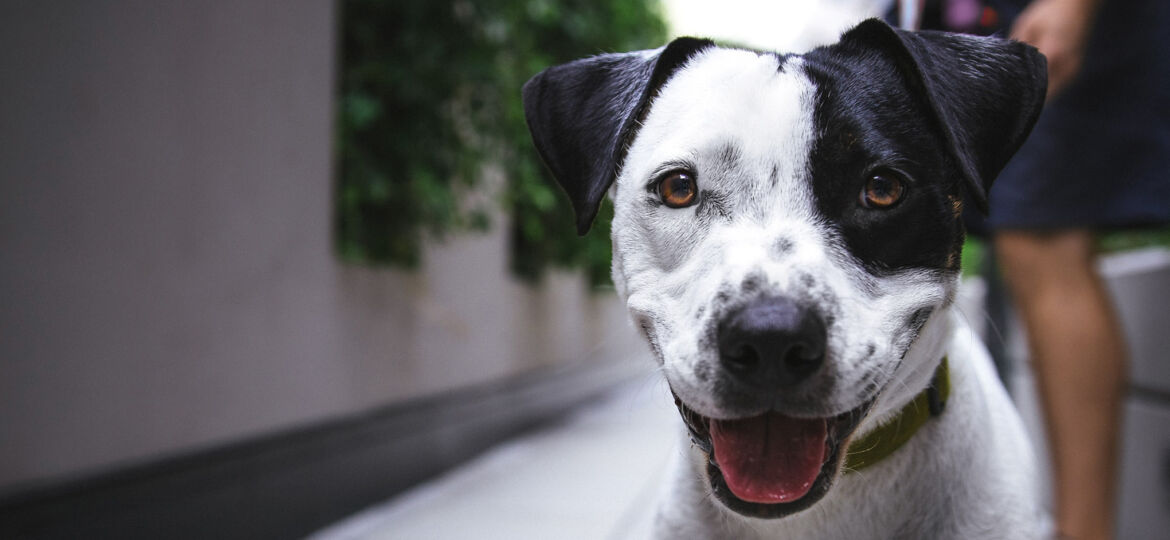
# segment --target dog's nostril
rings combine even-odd
[[[820,362],[824,354],[824,341],[812,341],[817,337],[814,329],[814,335],[810,336],[803,336],[807,340],[798,341],[792,345],[785,357],[785,361],[791,363],[797,363]]]
[[[769,297],[759,299],[736,310],[723,319],[718,329],[718,343],[721,362],[725,369],[740,380],[753,385],[777,386],[797,383],[817,371],[824,361],[826,342],[825,325],[817,313],[784,297]]]
[[[803,344],[798,344],[791,348],[784,357],[784,362],[787,369],[797,375],[806,375],[817,369],[823,363],[823,347],[810,346]]]
[[[756,350],[749,345],[743,344],[737,346],[733,346],[733,349],[721,355],[723,363],[729,367],[740,371],[755,369],[759,362],[760,356]]]

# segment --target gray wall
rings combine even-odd
[[[334,260],[330,237],[332,177],[330,143],[336,7],[325,1],[262,0],[234,2],[24,0],[0,5],[0,366],[0,491],[213,445],[523,372],[544,365],[631,358],[648,363],[622,309],[611,295],[589,296],[576,276],[554,275],[542,289],[526,288],[507,277],[503,234],[460,238],[428,252],[424,271],[415,274],[345,266]]]

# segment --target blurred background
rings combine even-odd
[[[533,506],[500,535],[475,517],[463,522],[488,537],[526,537],[525,524],[580,525],[564,537],[621,537],[637,530],[638,489],[612,499],[613,481],[648,486],[674,442],[668,398],[609,283],[609,208],[585,237],[575,235],[568,203],[547,176],[528,139],[519,99],[520,84],[548,65],[603,52],[659,47],[674,35],[701,35],[752,47],[798,50],[833,41],[843,28],[886,9],[882,1],[723,2],[716,8],[695,0],[386,0],[199,2],[112,0],[66,1],[8,0],[0,4],[0,484],[0,538],[293,538],[319,531],[325,537],[459,537],[437,508],[446,494],[474,494],[466,509]],[[1170,234],[1163,232],[1110,235],[1105,247],[1122,252],[1109,266],[1133,351],[1164,360],[1168,346],[1161,315],[1170,299]],[[1169,368],[1135,358],[1135,370],[1147,370],[1133,394],[1145,438],[1126,447],[1145,468],[1131,472],[1161,494],[1141,498],[1156,516],[1167,506]],[[965,261],[973,320],[985,321],[984,249],[974,242]],[[548,470],[575,474],[544,495],[530,487],[549,484]],[[511,478],[525,494],[501,498],[496,480]],[[1012,335],[1010,311],[999,326],[983,325],[992,336]],[[551,429],[570,429],[569,439],[535,438]],[[593,451],[554,454],[570,440]],[[503,442],[512,454],[483,453]],[[581,501],[610,497],[609,507]],[[374,504],[361,520],[344,519]]]

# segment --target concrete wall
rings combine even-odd
[[[322,0],[259,0],[236,2],[18,0],[0,4],[0,331],[0,491],[213,445],[523,372],[540,366],[645,355],[613,295],[590,296],[575,276],[556,275],[541,289],[526,288],[507,277],[503,234],[461,238],[428,252],[425,270],[414,274],[341,265],[333,257],[330,234],[332,179],[330,148],[336,7]]]

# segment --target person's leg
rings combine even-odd
[[[1115,505],[1114,490],[1121,401],[1126,368],[1123,338],[1103,282],[1096,271],[1093,238],[1089,231],[1042,232],[1008,231],[996,233],[995,244],[1005,277],[1027,329],[1030,352],[1043,403],[1054,474],[1057,528],[1063,537],[1085,540],[1111,538]]]

